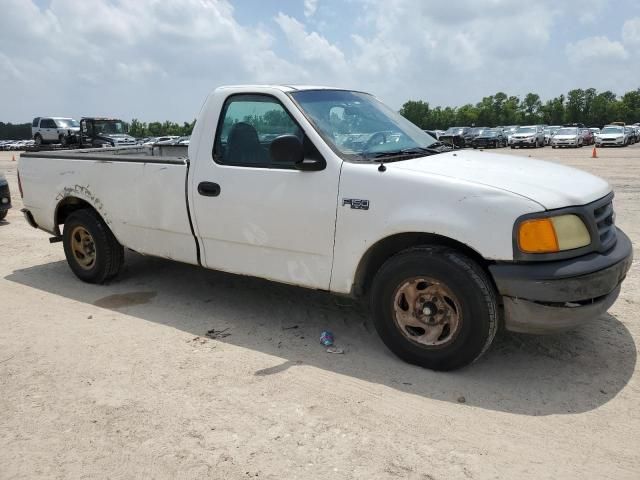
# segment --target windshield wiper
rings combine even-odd
[[[370,155],[364,154],[365,158],[382,159],[385,161],[390,161],[393,159],[405,159],[416,156],[424,156],[442,153],[448,150],[442,150],[438,148],[434,148],[430,147],[417,147],[374,153]]]

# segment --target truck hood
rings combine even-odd
[[[605,180],[580,170],[554,163],[515,156],[495,153],[458,150],[451,152],[386,164],[390,168],[430,175],[439,175],[489,186],[516,194],[537,202],[546,209],[553,209],[589,203],[603,197],[611,191],[611,187]]]

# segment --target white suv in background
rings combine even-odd
[[[32,137],[37,145],[52,143],[59,143],[63,145],[70,143],[70,139],[78,134],[80,130],[80,126],[79,122],[71,118],[59,117],[35,117],[32,123]]]

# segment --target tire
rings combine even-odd
[[[78,278],[87,283],[101,284],[116,276],[121,271],[124,260],[124,250],[108,227],[95,211],[88,209],[81,209],[70,214],[64,224],[63,239],[64,250],[67,261],[71,269]],[[89,245],[84,244],[82,240],[86,239],[84,233],[90,238]],[[88,260],[92,255],[86,255],[89,250],[93,250],[93,262]],[[80,242],[88,249],[83,251],[78,248]]]
[[[491,283],[484,271],[472,260],[453,249],[436,246],[424,246],[410,249],[395,255],[382,266],[374,278],[370,299],[375,327],[382,340],[391,351],[405,361],[430,369],[444,371],[458,369],[475,361],[490,347],[498,329],[498,316],[496,296]],[[429,326],[425,323],[430,317],[419,318],[404,308],[409,309],[408,297],[402,293],[408,288],[414,288],[413,304],[420,308],[436,310],[436,316],[444,314],[439,321],[456,318],[457,322],[443,324],[439,330],[435,330],[440,324],[430,326],[431,330],[400,324],[402,318],[411,318],[411,323]],[[446,289],[444,297],[433,297],[433,302],[422,303],[429,289]],[[423,337],[430,332],[440,336],[429,340]],[[423,279],[430,281],[434,280],[439,283],[429,283]]]
[[[6,218],[8,211],[9,210],[0,210],[0,221],[4,220]]]
[[[513,145],[511,145],[511,149],[515,149],[515,146]]]
[[[60,143],[62,147],[64,147],[68,146],[68,141],[66,136],[64,135],[60,135],[59,138],[59,143]]]
[[[36,134],[34,137],[35,144],[36,146],[40,146],[43,144],[43,140],[41,135],[40,134]]]

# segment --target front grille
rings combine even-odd
[[[607,201],[604,205],[598,206],[593,210],[593,217],[596,227],[601,247],[601,251],[607,250],[615,244],[616,239],[615,216],[611,199],[607,197]]]

